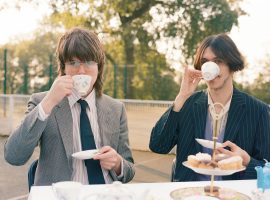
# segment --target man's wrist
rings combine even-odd
[[[38,117],[41,121],[45,121],[48,117],[50,115],[45,113],[43,108],[41,104],[38,104]]]
[[[120,175],[121,173],[121,168],[122,158],[118,153],[117,158],[118,160],[116,166],[115,165],[114,170],[117,175]]]
[[[173,111],[178,112],[180,111],[185,102],[188,98],[190,96],[186,95],[178,94],[176,98],[175,99],[174,103],[173,104]]]
[[[40,102],[42,103],[40,103],[45,113],[46,114],[50,114],[54,106],[55,106],[52,101],[51,101],[46,97]]]

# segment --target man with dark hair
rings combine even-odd
[[[165,154],[170,152],[175,145],[177,145],[176,166],[173,181],[191,181],[210,180],[209,176],[197,174],[188,168],[183,166],[182,162],[186,161],[188,156],[197,154],[199,152],[208,153],[210,149],[206,149],[196,142],[195,138],[212,140],[212,118],[210,114],[209,106],[218,103],[222,104],[224,109],[224,114],[222,118],[217,141],[223,143],[223,148],[218,148],[216,152],[234,156],[240,156],[243,160],[242,164],[246,167],[246,170],[229,176],[217,177],[220,179],[252,179],[256,178],[255,166],[264,164],[264,159],[270,160],[270,118],[268,105],[236,89],[233,85],[233,76],[235,72],[244,69],[244,59],[234,43],[226,34],[219,34],[210,36],[204,39],[197,50],[195,57],[194,69],[186,67],[184,72],[180,90],[173,104],[162,116],[152,130],[149,147],[153,152]],[[214,62],[218,65],[220,72],[218,76],[212,80],[206,81],[207,86],[207,90],[195,92],[196,87],[202,78],[201,66],[208,61]],[[216,112],[220,113],[222,109],[221,107],[215,107]]]
[[[48,92],[38,93],[32,95],[28,103],[28,109],[25,117],[21,124],[10,136],[5,145],[5,158],[10,164],[17,165],[23,165],[31,156],[36,146],[40,145],[40,154],[35,179],[35,185],[50,185],[55,182],[62,181],[76,181],[86,184],[100,184],[109,183],[116,181],[128,182],[133,178],[135,173],[131,151],[129,147],[128,131],[126,113],[123,103],[113,99],[106,95],[102,94],[103,74],[105,55],[101,44],[96,34],[85,29],[79,28],[73,28],[65,33],[59,40],[56,52],[57,56],[59,75]],[[74,77],[80,75],[87,76],[91,81],[85,94],[81,95],[74,87]],[[98,149],[98,154],[91,159],[82,160],[71,157],[73,153],[93,149]]]

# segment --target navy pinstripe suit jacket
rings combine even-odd
[[[164,154],[169,153],[174,146],[177,145],[176,168],[174,176],[174,181],[197,181],[197,174],[182,165],[182,162],[187,160],[188,155],[195,154],[202,151],[202,147],[195,141],[195,138],[204,138],[205,129],[208,104],[208,99],[206,91],[195,92],[187,101],[179,112],[174,112],[171,107],[161,117],[152,130],[149,147],[154,152]],[[223,177],[224,180],[251,179],[255,179],[256,175],[255,166],[264,164],[264,159],[270,160],[270,115],[269,106],[253,97],[250,96],[234,88],[226,126],[225,130],[224,141],[230,140],[244,150],[251,156],[251,160],[245,171],[233,174],[233,175]]]

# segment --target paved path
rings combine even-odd
[[[27,199],[28,190],[27,181],[27,173],[29,165],[38,157],[38,148],[34,153],[30,159],[25,165],[21,166],[12,166],[7,163],[4,159],[3,154],[3,149],[6,137],[0,137],[0,200],[23,200]],[[133,150],[133,156],[135,161],[136,173],[134,178],[131,183],[161,182],[167,182],[170,180],[171,166],[172,161],[174,157],[173,155],[161,155],[150,152],[144,151]]]

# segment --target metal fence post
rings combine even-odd
[[[6,94],[7,92],[7,49],[4,49],[4,86],[3,93]]]
[[[4,84],[3,93],[6,94],[7,92],[7,49],[4,49]],[[4,98],[4,105],[3,105],[4,110],[3,114],[5,118],[6,116],[6,98]]]
[[[14,99],[13,95],[9,95],[9,112],[10,110],[9,121],[8,119],[9,123],[9,131],[12,132],[13,130],[13,125],[14,115],[13,117],[14,109]]]
[[[116,64],[112,65],[114,66],[114,86],[113,90],[114,92],[113,93],[113,97],[116,98],[117,98],[117,65]]]
[[[23,92],[24,94],[28,94],[28,75],[29,77],[28,70],[28,65],[26,64],[24,64],[23,69],[24,73],[23,86]]]
[[[127,64],[125,64],[124,67],[124,98],[127,99],[128,98],[127,91],[127,85],[128,84],[127,80],[128,82],[127,77]]]
[[[49,90],[53,82],[53,66],[52,62],[53,60],[53,56],[54,55],[50,54],[49,59],[50,64],[49,65],[49,85],[48,90]]]

